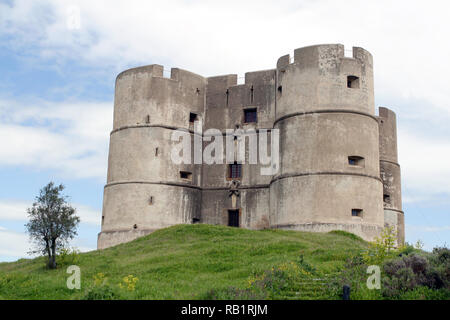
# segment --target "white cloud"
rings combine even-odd
[[[22,201],[5,200],[0,199],[0,221],[20,221],[24,223],[28,220],[27,211],[26,213],[27,208],[32,207],[32,202]],[[76,215],[80,217],[81,223],[89,224],[95,226],[100,226],[101,220],[101,212],[87,206],[79,204],[72,204],[73,207],[76,208]]]
[[[94,177],[105,181],[109,135],[112,125],[112,103],[58,103],[40,102],[31,106],[25,102],[21,103],[4,100],[0,100],[0,137],[8,137],[2,140],[2,148],[0,148],[0,165],[15,165],[30,166],[35,168],[56,169],[60,171],[65,175],[74,178]]]
[[[28,237],[26,234],[17,232],[10,231],[4,228],[0,229],[0,257],[2,256],[13,257],[17,259],[31,257],[26,253],[30,250],[30,246]]]
[[[450,167],[449,163],[450,155],[450,140],[437,137],[431,137],[425,138],[418,133],[402,130],[398,131],[400,161],[403,179],[402,183],[417,193],[417,198],[426,199],[432,194],[442,193],[446,194],[450,194]],[[406,198],[405,200],[412,202],[417,199]]]
[[[207,75],[248,71],[274,67],[278,57],[290,52],[295,48],[318,43],[341,43],[365,47],[374,54],[378,94],[393,94],[407,98],[418,97],[426,99],[448,114],[447,102],[449,97],[446,75],[450,72],[450,65],[445,62],[450,52],[450,44],[445,40],[450,30],[448,16],[449,5],[447,1],[434,1],[432,5],[425,1],[388,0],[370,1],[347,0],[344,5],[338,1],[220,1],[134,1],[80,0],[76,1],[46,0],[31,4],[26,0],[16,0],[11,8],[5,4],[1,5],[3,33],[15,36],[10,46],[31,51],[39,57],[60,62],[76,59],[85,64],[106,67],[113,67],[115,72],[129,64],[166,63]],[[68,29],[68,8],[74,5],[80,8],[81,28],[77,30]]]

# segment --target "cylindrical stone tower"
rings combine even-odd
[[[379,107],[379,137],[380,159],[380,167],[381,177],[383,181],[383,198],[384,210],[385,226],[394,226],[397,232],[397,241],[399,245],[404,243],[405,232],[404,231],[404,214],[402,210],[401,187],[401,180],[400,165],[398,164],[397,141],[396,116],[394,112],[384,107]]]
[[[277,64],[277,85],[276,112],[274,128],[280,130],[280,172],[273,177],[270,186],[270,226],[276,228],[309,231],[319,231],[344,230],[358,235],[367,240],[371,240],[380,234],[384,224],[383,206],[381,201],[383,186],[380,176],[378,123],[374,111],[373,70],[371,54],[362,48],[353,48],[353,58],[344,57],[344,46],[338,44],[306,47],[295,50],[293,64],[288,55],[280,58]]]
[[[171,79],[163,77],[163,66],[151,65],[123,71],[116,79],[114,111],[114,123],[110,139],[107,183],[104,190],[104,196],[102,220],[102,229],[98,239],[98,248],[101,249],[132,240],[158,229],[181,223],[191,223],[199,215],[201,206],[201,166],[192,164],[175,165],[171,160],[171,150],[175,143],[171,139],[173,130],[180,129],[190,132],[191,140],[193,135],[192,126],[193,122],[204,116],[204,95],[206,80],[202,77],[180,69],[171,69]]]

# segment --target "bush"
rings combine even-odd
[[[396,254],[394,243],[395,244],[397,236],[396,230],[392,226],[384,228],[382,233],[378,238],[377,236],[373,242],[369,242],[369,246],[368,251],[364,252],[363,257],[367,265],[380,265],[384,261],[390,257]]]
[[[100,272],[93,276],[94,284],[93,286],[89,288],[83,299],[88,300],[112,300],[121,299],[121,295],[115,288],[111,287],[107,284],[107,279],[106,275]]]
[[[414,247],[414,246],[408,243],[403,244],[405,245],[399,247],[398,249],[399,255],[400,256],[408,255],[414,253],[416,251],[417,251]]]
[[[448,249],[440,251],[438,249],[426,258],[426,257],[413,254],[389,261],[384,264],[383,268],[385,275],[383,289],[383,295],[390,298],[404,296],[407,291],[413,291],[421,287],[426,287],[432,290],[445,289],[449,289],[449,277],[448,279],[449,268],[446,256]],[[423,291],[425,289],[419,289]]]
[[[58,254],[56,258],[57,264],[59,266],[74,265],[78,264],[78,263],[80,259],[80,252],[75,248],[69,249],[71,248],[63,248],[59,249]]]

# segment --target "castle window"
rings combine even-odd
[[[347,87],[350,88],[359,88],[359,77],[351,75],[350,75],[348,76],[347,77]]]
[[[282,91],[282,86],[281,85],[277,87],[279,88],[277,89],[279,94],[281,95]]]
[[[149,124],[150,122],[150,115],[147,115],[145,119],[145,123]]]
[[[192,173],[190,172],[184,171],[180,171],[180,178],[186,180],[192,181]]]
[[[256,123],[257,121],[257,109],[255,108],[251,108],[253,109],[245,109],[244,112],[244,123]]]
[[[235,227],[239,227],[239,210],[228,210],[228,226]]]
[[[365,161],[363,157],[357,156],[349,156],[348,159],[348,164],[352,166],[364,167],[365,163]]]
[[[237,163],[238,162],[234,162],[234,163],[229,165],[228,174],[228,178],[231,179],[240,179],[242,175],[242,165]]]
[[[153,196],[150,196],[149,199],[149,205],[153,205],[154,200]]]
[[[197,119],[198,121],[198,115],[194,113],[191,112],[189,116],[189,122],[194,123]]]
[[[383,197],[383,202],[387,204],[390,204],[391,202],[391,198],[389,194],[384,194]]]
[[[137,224],[134,224],[133,228],[136,229],[138,228]]]
[[[362,209],[352,209],[351,214],[352,212],[352,216],[357,217],[362,217],[363,211]]]

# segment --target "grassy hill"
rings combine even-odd
[[[137,299],[199,299],[210,298],[213,292],[226,292],[231,286],[236,291],[243,290],[262,273],[279,265],[292,266],[303,257],[303,264],[311,265],[322,274],[331,274],[342,268],[347,258],[367,247],[367,243],[353,235],[340,232],[332,232],[327,234],[273,230],[254,231],[236,228],[197,224],[199,225],[180,225],[160,230],[140,239],[108,249],[80,254],[73,263],[81,268],[81,290],[69,290],[66,286],[67,277],[66,268],[68,263],[59,266],[58,270],[46,270],[44,258],[22,259],[16,262],[0,264],[0,299],[84,299],[93,290],[101,296]],[[120,289],[119,283],[125,284],[123,278],[129,275],[138,278],[134,290]],[[314,298],[307,293],[300,297],[298,292],[291,292],[292,296],[284,298]],[[318,293],[319,281],[309,289],[312,294]],[[99,288],[101,282],[106,283],[106,288]]]

